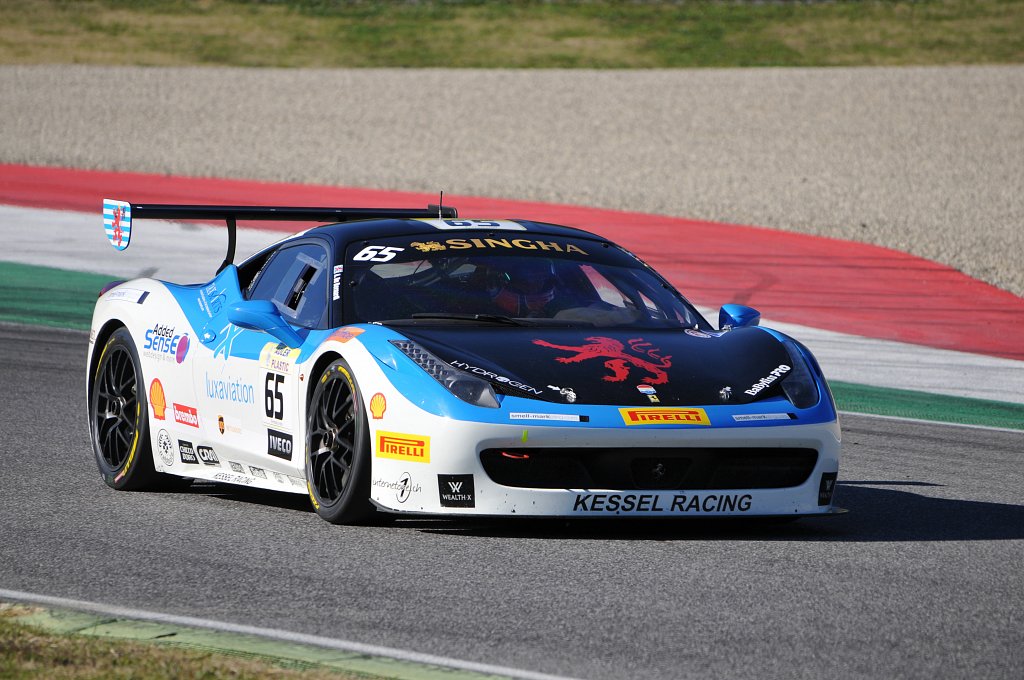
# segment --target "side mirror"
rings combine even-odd
[[[738,328],[758,325],[761,317],[760,313],[755,309],[747,306],[734,304],[726,304],[721,307],[719,315],[719,329],[724,330],[731,328]]]
[[[241,328],[268,333],[289,347],[295,348],[300,346],[303,341],[302,337],[286,322],[272,302],[265,300],[242,300],[231,307],[228,311],[227,319],[233,324]]]

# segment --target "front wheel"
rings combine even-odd
[[[375,511],[369,500],[370,454],[368,425],[359,388],[347,363],[339,358],[326,369],[314,391],[308,410],[305,467],[309,494],[315,509],[322,518],[334,524],[352,524],[365,523],[373,517]]]
[[[124,328],[120,328],[111,335],[103,349],[94,374],[89,404],[91,437],[97,464],[104,481],[113,488],[121,490],[138,490],[153,487],[161,476],[154,469],[148,431],[148,405],[138,355],[130,333]]]

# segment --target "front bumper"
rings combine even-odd
[[[373,465],[371,499],[382,510],[397,513],[449,515],[540,517],[579,517],[612,516],[626,517],[785,516],[817,515],[833,513],[832,497],[839,466],[840,434],[838,422],[733,428],[670,428],[643,430],[618,428],[554,427],[470,422],[427,416],[428,421],[418,425],[412,434],[373,430]],[[714,475],[704,477],[698,488],[663,488],[639,488],[635,478],[624,477],[618,486],[605,477],[599,487],[542,488],[496,482],[493,465],[489,474],[480,457],[483,451],[507,450],[513,466],[517,456],[529,455],[531,451],[573,450],[585,456],[588,448],[605,455],[617,449],[627,456],[638,448],[648,452],[666,451],[679,458],[689,449],[700,450],[704,459],[713,459],[716,451],[744,451],[748,460],[763,451],[767,460],[780,449],[812,449],[817,455],[789,486],[764,488],[765,484],[750,481],[751,488],[736,488],[735,478],[723,488],[714,488]],[[388,448],[395,435],[423,443],[423,448]],[[421,437],[414,432],[431,432],[430,437]]]

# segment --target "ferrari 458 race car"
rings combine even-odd
[[[626,250],[593,233],[534,221],[460,219],[451,207],[428,206],[427,210],[144,205],[106,199],[103,219],[108,238],[119,251],[127,247],[135,219],[226,220],[229,254],[211,282],[181,286],[146,278],[110,284],[98,298],[92,322],[87,365],[88,407],[95,457],[105,482],[116,489],[144,489],[183,478],[308,494],[319,516],[335,524],[371,521],[377,513],[445,515],[593,517],[801,516],[831,514],[840,453],[840,430],[831,394],[818,364],[803,344],[759,325],[759,313],[745,306],[724,305],[716,329],[666,280]],[[328,222],[289,237],[234,266],[235,224],[241,218]]]

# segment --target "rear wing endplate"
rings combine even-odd
[[[451,219],[458,217],[456,208],[431,204],[425,209],[294,207],[149,204],[137,204],[111,199],[103,199],[103,218],[106,235],[112,246],[118,250],[125,250],[130,244],[132,219],[141,219],[225,221],[228,232],[228,244],[226,256],[218,271],[233,263],[235,253],[237,220],[272,221],[305,221],[331,223],[368,219],[403,219],[426,218]]]

